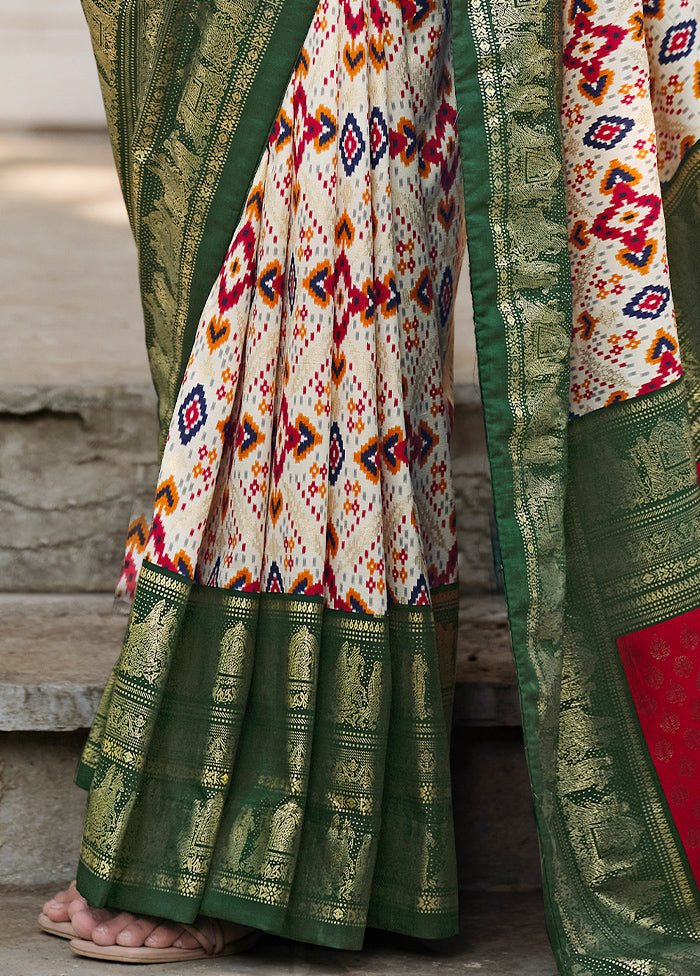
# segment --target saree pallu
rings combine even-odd
[[[700,513],[697,470],[698,204],[698,76],[696,11],[681,3],[584,2],[507,4],[474,1],[453,4],[453,32],[465,186],[465,207],[482,395],[527,754],[540,839],[548,930],[561,973],[567,976],[691,976],[700,966],[700,924],[697,779]]]
[[[357,946],[366,923],[424,935],[448,934],[454,924],[454,874],[445,754],[454,647],[454,574],[449,483],[449,327],[460,245],[459,163],[453,157],[454,99],[443,3],[245,4],[213,4],[84,4],[93,32],[118,164],[139,250],[147,334],[161,410],[163,465],[153,528],[134,524],[123,584],[138,582],[129,635],[87,747],[78,780],[91,791],[78,884],[91,900],[186,920],[200,910],[328,945]],[[700,599],[700,498],[696,468],[698,413],[698,76],[695,13],[665,0],[637,3],[453,0],[451,30],[472,296],[493,489],[542,860],[548,928],[564,976],[695,976],[700,965],[698,790]],[[362,228],[344,206],[314,221],[326,170],[297,147],[336,145],[332,171],[369,200]],[[333,296],[335,333],[315,346],[321,376],[303,390],[309,324],[296,319],[296,288],[311,312]],[[339,508],[324,500],[326,540],[275,529],[300,517],[294,485],[308,511],[335,487]],[[342,559],[343,543],[379,513],[375,548],[362,564]],[[287,312],[275,338],[274,394],[253,381],[266,361],[270,314],[280,301]],[[311,218],[292,222],[295,262],[275,251],[276,208]],[[371,430],[347,429],[372,375],[377,389]],[[306,85],[312,52],[331,30],[336,62]],[[260,522],[251,484],[265,482],[264,527],[257,538],[241,524],[243,509]],[[229,322],[239,290],[251,298],[245,336]],[[289,183],[262,170],[278,151],[291,151]],[[332,513],[355,505],[363,515],[337,533]],[[332,104],[341,66],[357,92]],[[347,308],[373,330],[371,342],[343,318]],[[419,207],[400,196],[405,184],[424,186]],[[396,193],[393,220],[382,219],[382,202]],[[351,464],[364,474],[334,479],[333,471]],[[253,410],[270,401],[275,422]],[[354,381],[349,363],[371,365]],[[228,413],[211,409],[230,395]],[[206,441],[212,422],[221,442]]]

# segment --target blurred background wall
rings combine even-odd
[[[4,128],[34,126],[68,127],[104,126],[102,106],[88,35],[79,0],[2,0],[0,7],[0,125]]]

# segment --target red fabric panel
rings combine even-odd
[[[646,628],[617,639],[619,652],[646,742],[695,878],[700,886],[700,608],[670,620]]]

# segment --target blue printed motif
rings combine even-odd
[[[681,60],[691,54],[694,48],[696,32],[696,23],[691,19],[670,27],[663,39],[659,55],[659,63],[666,64]]]
[[[602,116],[592,125],[583,137],[584,144],[593,149],[610,149],[618,145],[621,141],[634,126],[634,120],[617,116]]]
[[[207,411],[204,387],[198,383],[189,393],[181,405],[178,412],[178,426],[181,443],[187,445],[207,421]]]
[[[666,287],[659,285],[649,285],[635,294],[625,306],[623,311],[628,314],[641,319],[655,319],[664,311],[670,299],[670,290]]]

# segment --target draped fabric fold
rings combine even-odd
[[[217,178],[226,186],[231,161],[256,156],[245,198],[237,211],[211,196],[210,219],[228,220],[229,240],[210,279],[191,343],[178,333],[185,368],[169,414],[150,532],[130,546],[122,581],[135,597],[126,641],[88,741],[77,780],[90,792],[77,883],[90,902],[191,921],[201,912],[321,944],[358,948],[367,924],[433,939],[456,931],[457,887],[448,755],[457,627],[457,547],[451,464],[453,306],[464,242],[462,193],[447,5],[404,6],[389,0],[322,0],[294,60],[261,150],[236,136]],[[207,43],[204,28],[182,74],[187,92]],[[164,200],[190,192],[161,170]],[[225,105],[206,147],[228,135]],[[260,70],[276,59],[277,25]],[[141,279],[147,302],[162,293]],[[226,75],[246,74],[242,67],[219,65]]]
[[[471,0],[453,4],[455,55],[472,291],[491,470],[530,773],[540,838],[548,927],[560,970],[567,976],[628,973],[691,976],[700,964],[700,925],[697,862],[699,798],[695,775],[698,699],[699,496],[693,431],[697,409],[697,251],[690,250],[697,231],[698,95],[694,13],[680,4],[580,3],[510,5]]]

